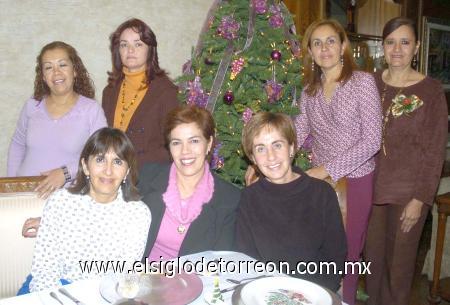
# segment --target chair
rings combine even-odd
[[[440,277],[442,258],[443,250],[444,246],[446,225],[447,218],[450,214],[450,192],[447,193],[443,194],[436,197],[437,206],[438,210],[438,222],[434,263],[433,279],[429,297],[429,304],[439,304],[442,298],[446,300],[450,300],[450,293],[440,290]]]
[[[0,282],[0,299],[8,297],[14,296],[31,270],[31,265],[34,248],[35,239],[23,238],[21,233],[23,223],[27,218],[41,215],[43,206],[45,201],[39,198],[33,191],[39,182],[44,177],[18,177],[16,178],[0,178]]]

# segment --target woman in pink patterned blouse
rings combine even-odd
[[[303,40],[303,50],[307,50],[304,55],[304,85],[300,105],[301,114],[295,120],[299,146],[303,144],[308,135],[312,135],[312,158],[313,168],[307,171],[308,175],[320,179],[331,178],[334,182],[346,176],[347,182],[347,208],[346,231],[348,248],[347,261],[358,261],[363,249],[368,220],[372,203],[373,173],[375,166],[373,157],[380,147],[381,135],[381,120],[380,97],[373,77],[368,73],[356,71],[351,53],[350,44],[342,26],[334,20],[320,20],[311,24],[306,31]],[[351,305],[355,304],[358,274],[346,274],[343,283],[343,293],[344,301]]]

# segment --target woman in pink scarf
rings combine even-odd
[[[164,164],[158,163],[149,163],[144,165],[141,170],[139,186],[140,192],[143,196],[143,200],[149,207],[152,213],[152,222],[144,256],[151,261],[156,261],[208,250],[231,250],[233,245],[236,211],[240,196],[240,190],[211,173],[207,160],[213,147],[215,127],[213,119],[209,112],[201,108],[190,106],[180,106],[169,112],[166,118],[164,134],[173,162]]]

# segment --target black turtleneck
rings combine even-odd
[[[263,262],[273,261],[274,262],[285,261],[289,262],[291,270],[295,270],[296,264],[301,261],[306,262],[335,262],[339,271],[343,269],[347,250],[345,233],[336,193],[328,183],[308,176],[295,167],[294,171],[300,174],[298,178],[288,183],[282,184],[275,184],[263,178],[243,190],[238,212],[236,230],[236,246],[237,250]],[[291,274],[292,276],[312,281],[336,292],[339,287],[341,275],[327,274]]]

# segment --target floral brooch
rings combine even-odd
[[[408,114],[411,113],[422,106],[423,105],[423,101],[415,95],[406,96],[403,94],[399,94],[395,96],[395,97],[392,101],[392,105],[391,112],[394,118],[398,117],[404,114]]]

